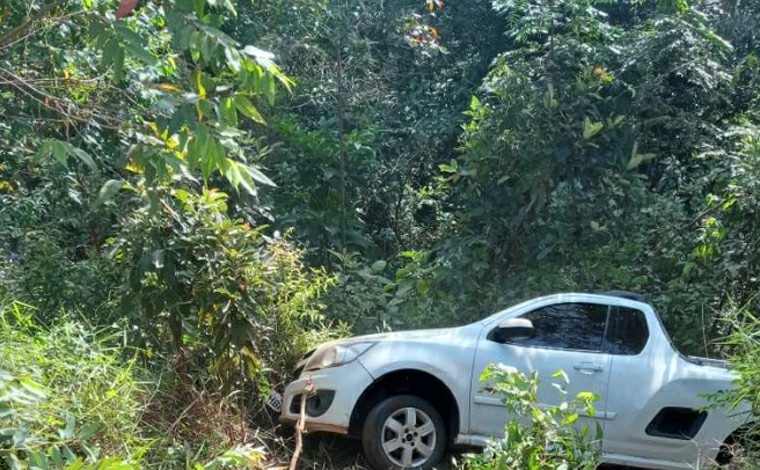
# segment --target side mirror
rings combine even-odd
[[[500,343],[505,343],[517,340],[527,339],[533,336],[535,330],[531,321],[524,318],[512,318],[501,321],[498,326],[489,333],[488,339]]]

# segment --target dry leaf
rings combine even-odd
[[[131,14],[135,8],[139,0],[121,0],[118,6],[116,13],[116,18],[123,18]]]

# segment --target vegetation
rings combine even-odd
[[[0,372],[0,414],[3,419],[0,431],[0,464],[13,469],[39,468],[86,469],[139,469],[145,466],[165,467],[183,463],[169,452],[172,443],[167,439],[171,429],[154,429],[149,426],[148,415],[154,399],[146,385],[155,383],[149,372],[137,364],[135,355],[126,356],[124,346],[125,331],[117,326],[96,331],[74,318],[61,318],[55,326],[46,329],[37,322],[28,306],[14,303],[0,306],[0,356],[3,366]],[[261,449],[242,444],[220,452],[207,462],[199,461],[205,454],[199,451],[194,457],[199,462],[185,461],[187,468],[212,470],[231,464],[242,465],[258,464],[265,456]]]
[[[118,331],[94,333],[79,323],[67,319],[49,329],[41,327],[27,311],[28,307],[18,304],[3,305],[0,318],[0,356],[3,365],[1,389],[3,411],[8,414],[3,425],[1,454],[6,463],[14,462],[17,467],[26,457],[31,461],[43,459],[71,460],[79,450],[88,456],[106,455],[126,457],[137,454],[141,444],[137,424],[141,409],[141,395],[145,392],[139,382],[139,368],[133,358],[124,357],[118,343],[121,338]]]
[[[281,445],[268,437],[272,421],[262,409],[262,399],[285,382],[298,357],[319,342],[346,334],[466,323],[531,296],[558,291],[624,289],[646,293],[657,307],[674,341],[684,353],[731,356],[741,377],[738,396],[755,404],[760,265],[760,55],[758,5],[743,0],[384,0],[319,0],[250,2],[217,0],[5,0],[0,8],[0,296],[2,307],[0,402],[0,453],[6,466],[75,469],[77,459],[94,468],[232,466],[246,459],[277,459]],[[508,430],[540,460],[547,449],[536,445],[534,428]],[[511,449],[509,441],[494,446],[493,457]],[[470,466],[488,465],[484,457],[471,459]],[[535,418],[563,421],[552,413]]]
[[[594,403],[599,398],[588,392],[582,392],[568,401],[566,387],[569,379],[561,370],[552,376],[562,380],[556,388],[563,399],[559,405],[546,408],[539,406],[538,395],[539,378],[535,372],[529,377],[513,368],[500,364],[489,366],[480,378],[493,384],[494,393],[502,396],[505,406],[512,415],[519,417],[528,417],[527,423],[517,420],[509,422],[506,426],[504,439],[492,441],[482,454],[468,455],[465,461],[466,468],[473,470],[520,469],[530,470],[547,469],[566,469],[593,470],[599,465],[601,454],[601,428],[597,426],[596,432],[592,433],[588,423],[577,426],[582,414],[594,417]]]
[[[758,352],[760,352],[760,320],[757,315],[747,309],[732,303],[727,320],[731,327],[731,335],[725,340],[732,352],[732,368],[737,371],[739,377],[733,390],[721,392],[714,398],[715,402],[728,408],[737,407],[743,402],[749,405],[751,416],[742,431],[732,443],[731,453],[735,455],[736,468],[757,468],[760,463],[760,423],[753,417],[758,415],[758,410],[760,406],[760,395],[758,391],[758,384],[760,380],[760,374],[756,365]]]

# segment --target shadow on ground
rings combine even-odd
[[[306,436],[304,440],[304,450],[299,465],[299,469],[330,470],[370,470],[361,453],[361,445],[360,441],[330,434],[314,433]],[[477,452],[478,448],[462,448],[455,450],[439,468],[441,470],[453,470],[457,467],[456,463],[462,461],[462,454]],[[610,465],[606,464],[602,466],[597,470],[641,470],[636,468]]]

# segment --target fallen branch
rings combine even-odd
[[[296,447],[290,463],[289,470],[295,470],[303,447],[303,435],[305,432],[305,411],[307,398],[314,392],[314,385],[310,376],[301,395],[300,406],[300,415],[298,420],[295,425],[296,437]]]

